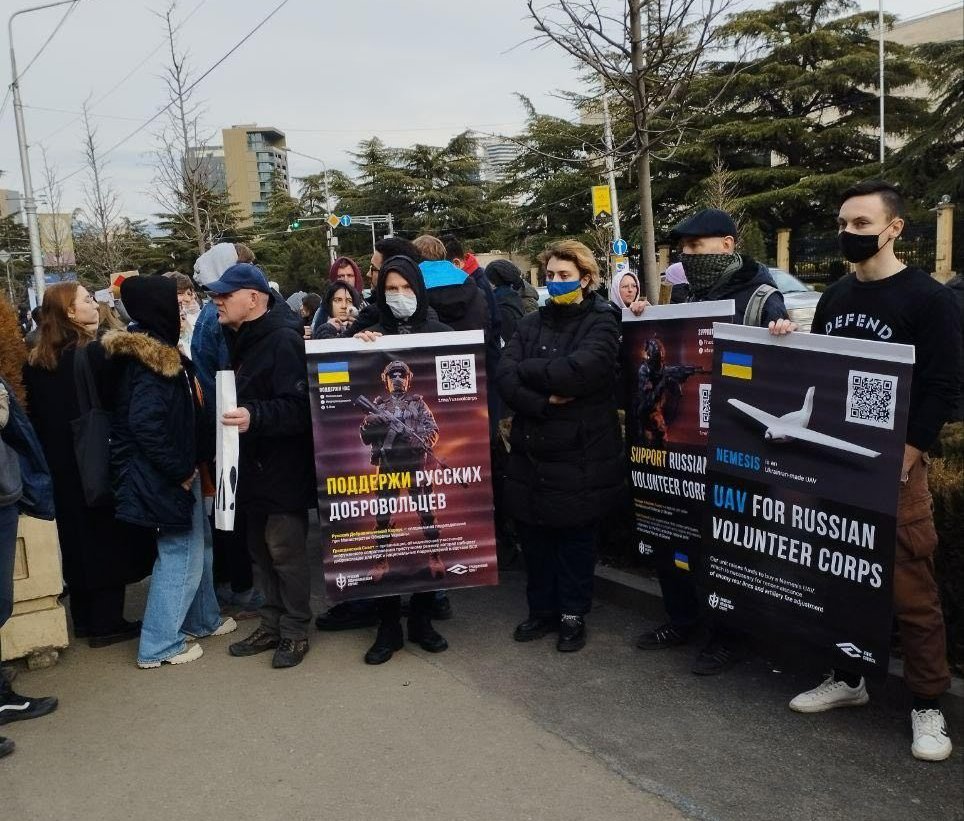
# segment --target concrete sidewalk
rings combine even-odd
[[[28,693],[54,693],[62,699],[59,710],[50,717],[3,726],[4,733],[17,741],[17,752],[0,762],[0,805],[3,819],[105,821],[128,819],[200,819],[242,821],[249,819],[435,819],[481,821],[496,819],[683,819],[669,802],[637,789],[595,757],[576,748],[539,725],[501,694],[467,684],[420,651],[402,652],[381,668],[366,667],[360,660],[372,637],[368,632],[318,637],[301,667],[283,672],[270,669],[270,653],[243,660],[227,656],[226,645],[254,626],[247,621],[234,636],[204,640],[205,655],[195,663],[145,672],[134,667],[135,643],[94,651],[82,646],[68,651],[55,669],[19,675],[15,685]]]
[[[60,695],[62,707],[54,716],[2,728],[19,745],[16,754],[0,763],[0,801],[5,817],[25,819],[320,819],[614,819],[772,819],[836,821],[942,821],[963,818],[962,727],[950,728],[958,747],[950,761],[931,765],[911,759],[908,705],[895,689],[873,690],[869,707],[804,717],[787,710],[786,700],[813,680],[773,672],[761,662],[743,663],[719,678],[701,679],[688,673],[694,648],[646,654],[633,648],[641,617],[617,606],[600,602],[590,617],[590,644],[579,654],[559,654],[551,638],[523,645],[511,641],[512,626],[525,614],[523,574],[508,571],[499,587],[453,593],[456,618],[439,624],[452,649],[436,656],[408,649],[380,668],[367,667],[361,659],[375,631],[312,635],[312,650],[302,666],[285,672],[270,670],[268,654],[244,660],[227,657],[226,644],[255,626],[248,621],[235,636],[204,641],[205,657],[184,667],[137,671],[133,643],[102,650],[70,649],[55,669],[21,675],[15,684],[27,693]],[[131,596],[131,614],[138,612],[142,589]]]

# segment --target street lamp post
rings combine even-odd
[[[286,148],[289,153],[293,153],[320,163],[323,169],[323,182],[325,201],[325,208],[326,214],[332,214],[331,200],[329,188],[329,181],[327,164],[320,158],[309,155]],[[336,251],[332,241],[333,233],[330,224],[326,229],[327,242],[329,253],[330,263],[334,263],[336,256]]]
[[[26,8],[13,13],[8,20],[8,35],[11,69],[11,88],[18,141],[24,192],[23,209],[25,213],[30,244],[35,289],[38,302],[42,299],[45,285],[43,261],[37,216],[37,210],[33,190],[20,87],[15,55],[13,35],[13,19],[19,15],[31,12],[74,3],[79,0],[57,0],[59,1]]]

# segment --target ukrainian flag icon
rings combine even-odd
[[[328,363],[318,363],[317,367],[318,375],[318,383],[325,385],[337,385],[342,384],[346,385],[350,382],[347,362],[330,362]]]
[[[724,351],[722,355],[722,365],[721,372],[723,376],[747,380],[752,379],[752,355],[732,352]]]
[[[690,567],[687,555],[677,551],[674,555],[674,563],[677,568],[684,570],[689,571]]]

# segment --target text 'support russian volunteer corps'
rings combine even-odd
[[[705,503],[706,446],[710,423],[710,406],[713,351],[713,322],[734,317],[733,300],[649,307],[639,318],[628,311],[623,311],[622,338],[622,364],[626,402],[626,440],[629,458],[635,529],[640,555],[651,557],[662,573],[672,568],[684,572],[696,571],[701,537],[700,529]]]
[[[307,355],[327,597],[334,602],[441,589],[496,584],[498,576],[493,520],[483,333],[470,331],[385,337],[373,343],[347,339],[308,342]]]

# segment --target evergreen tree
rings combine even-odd
[[[840,191],[855,180],[878,172],[878,45],[873,33],[878,14],[858,11],[854,0],[784,0],[771,6],[735,14],[724,26],[725,41],[735,50],[748,49],[756,56],[742,64],[722,63],[697,86],[685,105],[707,106],[706,117],[660,170],[667,205],[692,206],[698,202],[700,189],[718,155],[732,172],[740,206],[749,218],[771,230],[784,225],[795,229],[815,223],[823,227]],[[906,48],[889,42],[885,78],[888,133],[894,137],[909,135],[927,114],[926,103],[900,94],[920,76]],[[720,82],[728,82],[726,93],[715,101]]]

